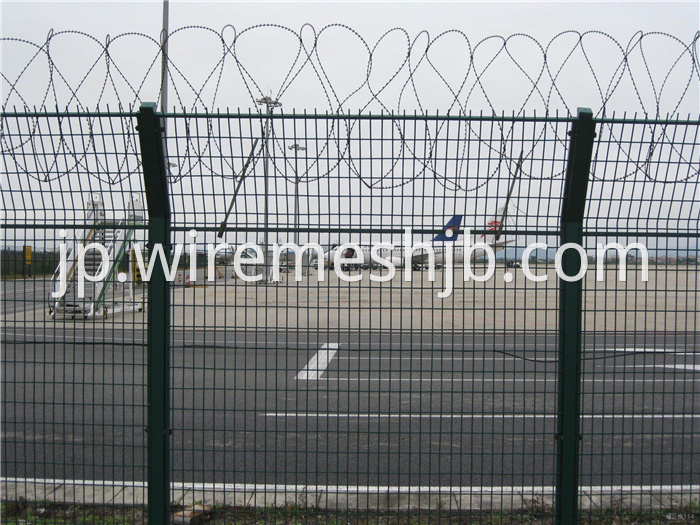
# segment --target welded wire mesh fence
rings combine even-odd
[[[2,476],[3,522],[42,520],[59,523],[89,519],[80,509],[80,504],[97,505],[93,519],[104,523],[127,513],[136,521],[145,514],[142,510],[117,511],[118,506],[144,503],[142,489],[113,486],[103,480],[142,480],[149,464],[144,437],[146,421],[146,324],[142,314],[145,289],[135,281],[127,248],[133,243],[143,243],[147,218],[141,205],[143,184],[132,119],[130,115],[28,115],[3,117],[1,136],[3,153],[2,354]],[[108,250],[105,264],[97,267],[92,256],[82,258],[88,275],[109,271],[98,283],[85,282],[83,298],[77,295],[77,249],[93,242]],[[60,297],[51,297],[59,288],[59,264],[64,246],[66,293]]]
[[[370,520],[480,521],[567,522],[606,519],[698,519],[700,485],[698,359],[698,121],[593,119],[590,113],[558,117],[281,114],[268,99],[264,114],[157,114],[147,106],[139,113],[3,114],[5,249],[14,265],[28,266],[24,245],[54,261],[66,244],[66,298],[49,297],[60,285],[60,271],[36,271],[30,280],[4,273],[3,432],[3,500],[33,502],[11,508],[18,516],[46,506],[58,521],[73,503],[92,503],[104,520],[129,510],[131,520],[158,523],[188,513],[200,503],[217,522]],[[107,249],[102,266],[84,263],[90,275],[106,268],[103,282],[87,283],[87,298],[76,298],[78,247],[91,242]],[[138,269],[137,252],[150,264],[157,259],[157,242],[164,243],[171,275],[148,276]],[[562,281],[556,248],[573,238],[583,247],[565,251],[563,267],[589,269],[579,282]],[[597,252],[596,244],[632,246],[629,252]],[[493,249],[492,268],[486,250],[467,251],[477,241]],[[299,259],[288,244],[311,245]],[[410,255],[408,244],[426,243]]]

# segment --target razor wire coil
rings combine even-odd
[[[249,114],[260,119],[261,129],[268,116],[256,103],[265,95],[264,79],[255,77],[256,62],[244,54],[247,38],[270,33],[289,37],[298,44],[289,67],[274,73],[277,84],[270,94],[276,101],[306,88],[311,77],[323,96],[325,113],[339,117],[330,121],[326,139],[312,138],[319,144],[315,155],[304,154],[300,174],[290,167],[301,157],[269,156],[274,175],[289,182],[311,184],[341,167],[348,170],[367,188],[378,191],[399,188],[427,175],[448,190],[473,192],[501,174],[511,176],[521,150],[512,145],[520,140],[525,161],[521,176],[535,180],[540,176],[527,170],[528,161],[536,159],[545,142],[554,141],[565,148],[568,138],[548,119],[574,113],[566,95],[567,67],[575,58],[583,61],[600,104],[593,112],[601,122],[596,154],[604,143],[616,143],[630,168],[613,180],[638,176],[664,183],[682,182],[698,175],[698,161],[673,139],[671,119],[700,85],[697,32],[688,43],[664,32],[635,33],[625,45],[602,31],[562,31],[545,43],[523,33],[487,36],[474,45],[461,30],[444,31],[433,38],[425,30],[412,37],[404,28],[390,28],[371,44],[357,31],[343,24],[332,24],[317,30],[307,23],[297,31],[280,25],[261,24],[239,31],[229,24],[219,31],[203,26],[187,26],[171,32],[166,41],[203,42],[202,33],[214,39],[218,52],[201,75],[188,75],[174,53],[164,56],[165,40],[134,31],[101,40],[81,31],[51,31],[42,44],[8,36],[1,41],[29,50],[29,57],[14,76],[1,72],[6,89],[3,113],[20,103],[21,111],[32,112],[22,133],[11,133],[4,115],[0,127],[3,156],[16,161],[28,151],[42,151],[46,159],[39,180],[49,181],[72,172],[83,172],[114,185],[141,169],[121,159],[116,170],[103,162],[97,119],[87,108],[116,104],[120,111],[132,111],[147,99],[160,102],[164,78],[175,98],[184,133],[171,138],[185,143],[170,169],[174,183],[199,168],[224,178],[236,178],[238,169],[213,124],[222,115],[214,113],[228,88],[231,73],[254,109]],[[525,85],[523,100],[512,114],[516,118],[539,113],[545,120],[527,139],[515,137],[516,127],[511,122],[495,121],[490,137],[483,136],[470,109],[477,96],[486,107],[478,116],[499,114],[494,97],[498,86],[489,85],[489,75],[508,65],[521,73],[518,80]],[[402,125],[411,105],[415,116],[438,115],[420,87],[429,75],[450,94],[443,104],[446,116],[462,117],[455,174],[449,175],[438,166],[440,142],[447,139],[450,122],[443,119],[421,128],[426,146],[421,152]],[[392,125],[391,141],[397,148],[389,165],[369,176],[349,145],[363,123],[346,117],[354,112],[361,116],[378,110]],[[650,137],[643,144],[646,150],[633,153],[615,127],[606,123],[615,105],[614,98],[624,81],[632,89]],[[325,56],[339,38],[339,32],[350,37],[366,54],[365,75],[343,96],[344,85],[333,79]],[[72,106],[81,114],[82,141],[72,145],[69,115],[56,117],[58,132],[51,143],[42,142],[38,118],[53,108],[67,112]],[[80,62],[85,72],[71,80],[56,49],[69,38],[79,38],[82,47],[96,46],[97,54]],[[454,38],[462,41],[467,54],[454,56],[465,60],[456,86],[447,76],[460,68],[441,69],[433,50]],[[664,180],[652,174],[655,155],[668,148],[689,171],[678,179]],[[143,42],[146,70],[139,76],[119,61],[119,45]],[[481,176],[470,180],[468,146],[472,140],[497,161]],[[131,118],[124,115],[122,154],[136,156],[136,132]],[[592,56],[602,47],[618,54],[608,77],[603,78],[602,66]],[[46,83],[38,102],[22,92],[35,71]],[[383,60],[384,47],[397,36],[406,54],[397,53],[393,65]],[[275,119],[270,117],[271,149],[284,152],[287,136],[276,132]],[[648,55],[669,47],[675,50],[660,67],[654,68]],[[526,43],[538,59],[534,68],[517,56]],[[206,119],[207,136],[203,140],[192,131],[192,119]],[[409,174],[400,169],[403,160],[418,167]],[[597,172],[594,158],[592,178],[610,180]],[[263,157],[262,148],[253,158],[254,169]],[[668,119],[662,124],[652,122],[661,118],[665,110]],[[216,168],[210,158],[222,159],[221,168]],[[561,169],[544,178],[561,178]],[[677,97],[666,95],[674,84]],[[158,66],[165,56],[165,72]],[[380,72],[385,79],[375,81]],[[25,169],[27,176],[38,176]]]

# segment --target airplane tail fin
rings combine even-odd
[[[432,241],[435,242],[455,242],[459,235],[459,227],[461,224],[462,219],[462,215],[454,215],[448,222],[444,227],[441,232],[434,237]]]
[[[490,245],[497,244],[502,237],[505,224],[501,222],[503,215],[504,208],[500,208],[494,217],[490,218],[486,225],[488,232],[481,235],[480,237],[480,241]]]

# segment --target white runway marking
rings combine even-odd
[[[384,414],[374,413],[321,413],[299,412],[270,412],[262,415],[266,417],[291,418],[318,418],[341,419],[345,418],[350,419],[527,419],[531,418],[536,419],[556,419],[557,414],[392,414],[388,413]]]
[[[674,356],[700,356],[700,352],[697,351],[693,352],[686,352],[682,351],[680,352],[672,352],[673,357]],[[667,352],[670,353],[672,353],[671,352]]]
[[[700,365],[680,364],[666,365],[668,364],[651,364],[647,365],[633,365],[619,366],[615,368],[641,368],[645,369],[650,368],[666,368],[683,370],[696,371],[700,371]]]
[[[468,362],[489,361],[511,361],[546,362],[556,362],[558,358],[520,357],[463,357],[459,358],[455,357],[410,357],[400,356],[396,357],[388,356],[361,357],[345,356],[340,356],[335,359],[346,361],[365,360],[370,361],[377,360],[400,361],[429,360],[427,361],[464,361]]]
[[[443,382],[466,383],[472,382],[491,383],[505,382],[514,383],[556,383],[558,380],[554,378],[515,378],[511,377],[497,378],[393,378],[368,377],[325,377],[317,379],[319,381],[332,381],[347,382],[358,381],[381,382],[393,381],[398,382]],[[582,382],[587,383],[620,382],[687,382],[687,379],[681,377],[645,378],[633,377],[619,378],[587,379],[583,379]],[[521,371],[510,372],[506,371],[500,371],[497,373],[504,373],[521,374]],[[465,372],[459,372],[461,375]]]
[[[679,364],[677,365],[661,365],[665,368],[668,368],[684,370],[688,370],[700,372],[700,365],[693,365]]]
[[[326,343],[310,360],[304,368],[296,375],[296,380],[318,380],[325,371],[330,362],[338,351],[339,345],[335,343]]]
[[[680,348],[685,350],[687,348],[684,344],[679,346],[658,348],[646,348],[642,347],[638,348],[628,348],[610,349],[606,351],[609,351],[616,352],[635,353],[677,353],[678,349]],[[603,352],[607,349],[601,349]],[[692,355],[696,352],[691,352]],[[693,348],[692,346],[689,348]]]
[[[264,417],[293,418],[368,419],[493,419],[497,420],[518,419],[557,419],[557,414],[394,414],[388,413],[384,414],[376,413],[325,413],[303,412],[269,412],[264,414]],[[700,419],[700,414],[589,414],[580,416],[583,419]]]

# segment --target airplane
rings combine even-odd
[[[515,240],[506,241],[501,240],[508,216],[508,206],[512,196],[515,185],[519,177],[523,161],[522,151],[510,186],[504,206],[498,209],[495,217],[487,222],[487,232],[471,242],[471,247],[480,242],[487,245],[496,253],[504,248]],[[465,255],[464,245],[459,246],[455,243],[461,233],[459,229],[462,219],[462,215],[455,215],[431,241],[434,254],[434,263],[435,267],[442,265],[446,262],[445,255],[446,249],[451,243],[453,246],[453,264],[464,263]],[[395,268],[403,268],[406,263],[404,249],[400,247],[392,251],[387,258],[386,250],[380,250],[378,255],[393,264]],[[414,252],[411,258],[411,269],[419,270],[430,262],[430,252],[424,250],[418,253]],[[349,269],[359,266],[370,266],[374,263],[371,254],[371,247],[355,244],[361,249],[363,263],[344,265]],[[334,245],[329,253],[324,254],[326,268],[333,268],[334,257],[339,247]],[[486,250],[477,248],[471,251],[470,261],[474,262],[486,256]],[[346,248],[343,258],[350,259],[356,258],[355,250],[351,248]]]
[[[445,252],[450,245],[453,250],[453,264],[464,263],[465,250],[463,245],[457,245],[457,240],[462,232],[459,228],[463,219],[463,215],[454,215],[430,242],[434,255],[434,263],[437,268],[446,263]],[[501,240],[503,233],[502,222],[506,215],[504,208],[500,208],[496,216],[487,223],[489,234],[485,233],[472,241],[471,245],[482,243],[489,245],[495,253],[501,250],[514,241]],[[386,249],[378,250],[378,255],[393,264],[395,268],[404,268],[406,261],[404,247],[399,247],[392,250]],[[376,263],[371,256],[371,246],[355,243],[362,251],[362,264],[344,264],[343,270],[359,269],[360,266],[369,267]],[[420,270],[430,263],[430,252],[420,248],[413,253],[411,260],[411,267],[415,270]],[[333,245],[328,253],[324,254],[326,268],[333,269],[336,251],[342,246]],[[476,261],[487,254],[483,249],[472,250],[470,261]],[[347,246],[342,258],[349,259],[359,259],[353,248]]]

